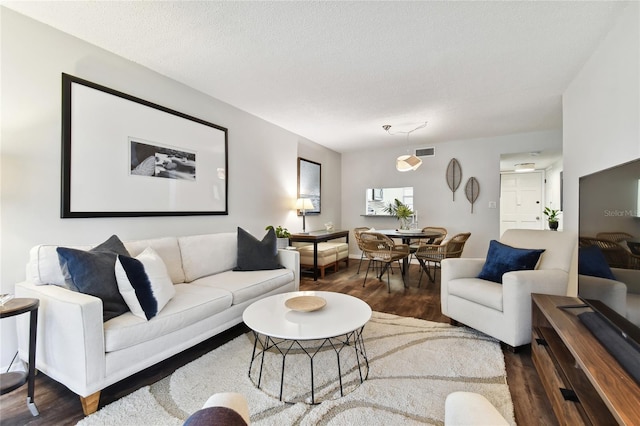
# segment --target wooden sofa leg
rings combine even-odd
[[[98,408],[100,395],[101,391],[98,391],[86,397],[80,397],[81,402],[83,411],[85,416],[87,416],[96,412]]]

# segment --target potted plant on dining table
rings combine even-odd
[[[410,220],[414,213],[411,208],[396,198],[393,203],[388,204],[388,206],[384,208],[384,211],[389,214],[396,217],[400,222],[400,230],[410,230]]]

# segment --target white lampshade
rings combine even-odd
[[[311,210],[314,208],[313,204],[311,200],[307,198],[300,198],[298,199],[297,199],[295,208],[299,210]]]
[[[414,155],[402,155],[397,158],[396,163],[396,170],[403,172],[415,170],[422,164],[422,160]]]

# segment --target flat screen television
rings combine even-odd
[[[631,322],[627,319],[625,302],[619,297],[610,297],[611,293],[602,292],[602,287],[593,286],[599,282],[584,274],[588,269],[590,273],[601,273],[603,268],[596,267],[597,258],[584,256],[587,252],[593,253],[594,246],[598,247],[606,264],[614,276],[630,278],[629,270],[637,269],[640,281],[640,158],[579,178],[579,256],[578,295],[583,299],[598,299],[598,301],[589,300],[589,305],[599,316],[604,317],[615,332],[631,343],[629,347],[633,358],[632,363],[636,365],[640,364],[640,354],[637,350],[640,339],[640,324]],[[622,278],[617,279],[624,283]]]

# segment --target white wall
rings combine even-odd
[[[563,170],[563,161],[559,160],[548,166],[545,170],[545,207],[549,206],[549,208],[562,211],[563,206],[561,204],[562,177],[561,173]],[[559,230],[564,230],[564,221],[563,214],[560,214],[559,219]]]
[[[2,292],[13,292],[14,284],[24,279],[29,249],[36,244],[96,244],[115,233],[125,240],[174,235],[184,235],[235,230],[238,225],[261,237],[267,224],[283,225],[294,231],[302,226],[293,209],[297,188],[297,159],[299,155],[322,164],[322,215],[309,217],[309,227],[313,229],[330,220],[340,227],[340,154],[336,153],[143,67],[0,6],[2,54],[1,72],[2,108],[1,148],[0,285]],[[228,216],[70,219],[60,219],[61,139],[61,72],[77,76],[228,128],[229,187]],[[6,366],[15,352],[14,327],[10,320],[2,320],[2,366]]]
[[[640,153],[640,4],[632,1],[616,23],[569,85],[563,96],[564,211],[563,215],[565,229],[578,233],[578,186],[580,177],[639,157]],[[569,288],[569,294],[577,294],[577,274],[573,273]]]
[[[563,131],[565,228],[577,232],[578,228],[578,187],[579,177],[640,157],[640,3],[631,1],[616,24],[594,52],[590,58],[569,85],[563,96]]]
[[[342,182],[342,224],[345,229],[352,229],[359,226],[367,226],[382,229],[397,228],[397,222],[394,218],[374,217],[363,217],[365,210],[364,200],[366,188],[414,186],[414,207],[419,212],[419,226],[441,226],[447,228],[449,236],[462,232],[473,233],[465,246],[464,257],[485,257],[490,239],[499,239],[499,209],[488,209],[489,202],[494,200],[499,207],[500,181],[500,154],[544,150],[559,150],[562,142],[560,129],[490,138],[454,141],[435,145],[436,157],[423,158],[422,166],[413,172],[399,172],[395,170],[395,158],[404,153],[404,149],[382,149],[359,152],[343,153],[342,158],[343,177]],[[455,202],[445,179],[447,165],[453,157],[460,162],[463,175],[461,184],[455,194]],[[479,181],[480,193],[471,214],[471,205],[465,197],[464,187],[468,179],[473,176]],[[352,256],[360,256],[355,241],[350,239],[350,252]],[[425,146],[424,142],[417,146]]]

